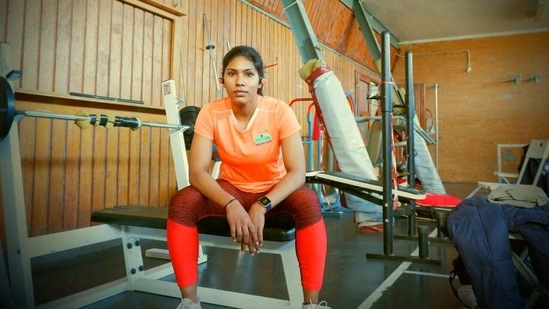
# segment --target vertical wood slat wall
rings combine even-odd
[[[135,115],[146,121],[165,121],[160,90],[161,81],[175,78],[179,97],[188,105],[200,106],[217,98],[213,60],[217,74],[221,73],[222,58],[229,48],[243,44],[257,47],[266,65],[272,65],[266,72],[267,84],[263,93],[288,102],[295,98],[310,97],[306,83],[299,78],[297,71],[302,63],[292,32],[287,26],[276,21],[239,0],[198,0],[178,1],[178,6],[184,8],[185,16],[178,16],[150,4],[151,0],[144,1],[80,0],[0,0],[0,41],[10,43],[12,68],[23,69],[23,77],[14,83],[15,91],[36,93],[29,99],[17,101],[17,109],[37,106],[71,114],[83,109],[96,113],[102,112],[82,99],[63,105],[48,102],[36,105],[32,97],[65,95],[72,92],[144,101],[133,113],[127,103],[123,109],[128,116]],[[22,163],[29,235],[34,236],[89,226],[91,211],[126,204],[138,204],[165,208],[176,189],[175,177],[167,130],[144,127],[136,131],[123,128],[106,129],[102,127],[81,130],[68,121],[25,118],[19,122]],[[355,85],[355,72],[364,68],[326,49],[325,58],[340,80],[345,91],[353,93]],[[294,108],[305,134],[307,130],[306,105]],[[205,47],[210,42],[204,24],[204,15],[208,23],[213,50],[211,54]],[[114,114],[120,114],[117,103],[102,104]]]

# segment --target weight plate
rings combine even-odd
[[[15,116],[15,103],[14,94],[10,84],[4,76],[0,76],[0,143],[6,137],[8,136],[9,132]]]
[[[194,127],[200,108],[196,106],[187,106],[179,111],[180,120],[182,125],[190,127],[184,131],[184,135],[185,147],[189,151],[191,146],[194,133]]]

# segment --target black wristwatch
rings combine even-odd
[[[272,207],[271,201],[267,196],[263,196],[258,200],[259,204],[265,208],[268,213],[269,209],[270,211]]]

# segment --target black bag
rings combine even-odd
[[[460,254],[458,254],[458,255],[452,262],[453,266],[453,270],[450,273],[449,280],[450,286],[456,298],[460,299],[457,292],[457,288],[454,286],[453,281],[456,277],[457,276],[459,280],[461,286],[466,285],[470,285],[471,281],[464,264],[462,258]]]

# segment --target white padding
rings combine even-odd
[[[339,169],[343,172],[351,175],[358,176],[373,180],[377,180],[376,174],[354,116],[348,105],[348,102],[340,82],[333,72],[329,71],[315,79],[314,84],[314,91],[322,113],[323,120],[329,135],[331,145],[335,156],[337,160]],[[346,193],[347,207],[356,211],[369,212],[368,219],[380,219],[382,210],[379,206],[370,202]]]
[[[414,144],[415,156],[414,160],[415,164],[415,173],[417,177],[421,182],[423,188],[426,192],[440,194],[446,194],[446,192],[437,170],[432,160],[429,150],[425,141],[418,132],[414,129],[414,138],[415,142]],[[419,121],[416,114],[414,120],[415,125],[419,127]]]
[[[361,190],[372,192],[383,193],[383,188],[381,184],[376,184],[370,183],[356,179],[350,178],[343,175],[328,174],[321,171],[312,171],[306,173],[307,177],[314,177],[320,180],[326,180],[331,181],[333,185],[337,187],[336,183],[343,185],[351,186]],[[396,194],[401,197],[407,199],[414,200],[425,199],[426,197],[425,193],[415,192],[410,192],[402,190],[395,192],[393,189],[393,194]]]
[[[348,105],[346,97],[339,80],[332,71],[323,74],[314,81],[314,89],[317,101],[322,111],[323,120],[328,132],[334,153],[338,161],[338,165],[343,172],[370,179],[377,180],[377,177],[362,138],[354,116]]]

